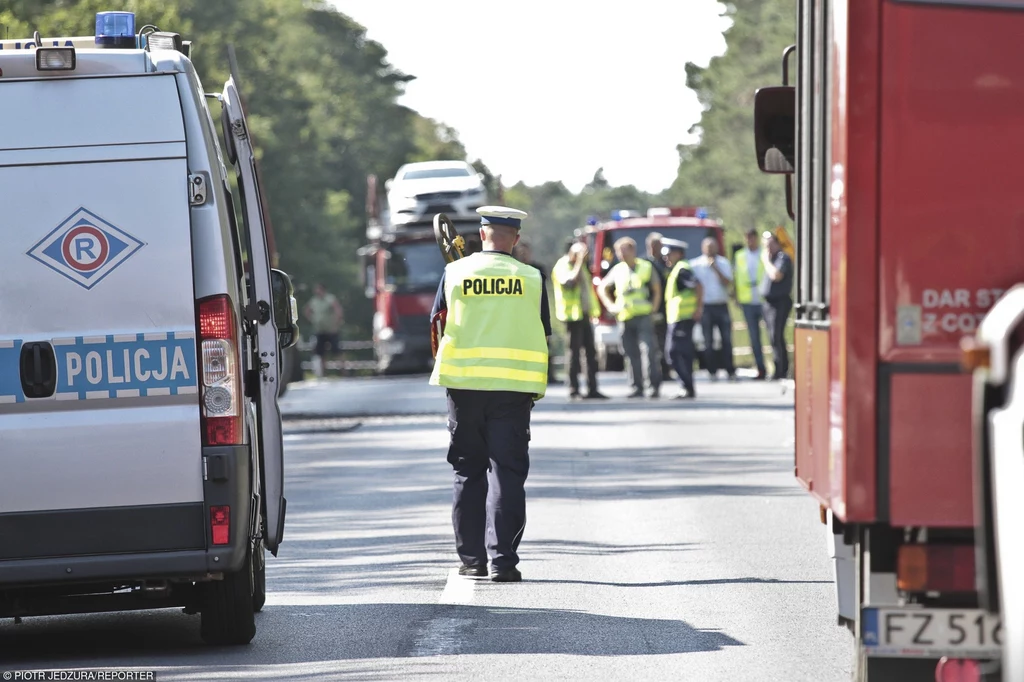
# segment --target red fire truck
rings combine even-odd
[[[973,500],[971,376],[961,369],[959,344],[1004,290],[1022,279],[1020,189],[1024,176],[1018,153],[1024,150],[1024,61],[1018,58],[1024,26],[1024,2],[1005,0],[798,0],[798,41],[783,56],[783,85],[761,89],[755,95],[755,145],[761,170],[786,174],[787,194],[796,223],[795,350],[796,477],[819,502],[835,539],[839,615],[855,635],[857,680],[980,679],[1001,655],[1002,629],[999,616],[980,604],[974,546],[977,517]],[[796,55],[796,83],[788,84],[788,57]]]
[[[596,285],[618,261],[613,248],[615,241],[623,237],[630,237],[636,242],[638,255],[644,258],[647,235],[656,232],[667,238],[680,240],[688,243],[687,258],[691,259],[700,255],[700,243],[709,236],[717,241],[720,253],[725,255],[722,223],[709,217],[707,210],[699,207],[660,207],[649,209],[646,214],[633,210],[612,211],[610,219],[586,226],[583,231],[591,256],[591,269]],[[595,320],[595,342],[599,370],[622,371],[624,359],[618,322],[602,305],[600,317]],[[698,361],[703,366],[703,358]]]
[[[367,207],[368,225],[366,234],[369,243],[357,251],[363,259],[365,296],[374,300],[373,343],[378,372],[383,374],[430,371],[433,364],[430,343],[430,312],[445,265],[434,235],[432,222],[421,222],[393,225],[383,214],[375,177],[371,175],[368,179]],[[455,222],[456,229],[467,239],[467,254],[480,249],[479,221]]]

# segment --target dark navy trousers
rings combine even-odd
[[[447,459],[454,469],[453,522],[457,552],[465,565],[486,565],[489,556],[494,569],[512,568],[519,563],[517,551],[526,523],[524,487],[529,468],[530,415],[534,403],[532,395],[516,392],[447,389],[448,423],[451,440]]]
[[[693,340],[693,332],[696,320],[691,319],[677,322],[668,325],[665,343],[666,351],[671,365],[675,371],[684,389],[690,392],[694,391],[692,367],[695,356]]]

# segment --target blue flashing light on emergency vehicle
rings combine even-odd
[[[706,219],[708,216],[708,212],[705,208],[701,207],[697,209],[695,216],[699,219]]]
[[[131,12],[117,11],[109,11],[96,13],[95,36],[95,43],[97,47],[117,49],[135,49],[137,45],[135,29],[135,14]]]

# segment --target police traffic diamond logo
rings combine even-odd
[[[86,289],[91,289],[136,252],[145,244],[83,207],[76,211],[26,253],[31,257]]]

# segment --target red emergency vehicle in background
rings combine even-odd
[[[638,257],[646,257],[646,240],[649,234],[656,232],[667,238],[685,241],[688,245],[686,259],[696,258],[701,252],[700,244],[707,237],[713,237],[718,243],[719,253],[726,256],[721,221],[708,217],[707,210],[699,207],[661,207],[649,209],[645,215],[639,211],[623,210],[612,212],[610,219],[589,225],[582,231],[591,255],[591,270],[596,286],[618,261],[614,251],[615,240],[630,236],[636,243]],[[622,371],[625,365],[619,326],[615,316],[609,313],[602,304],[600,317],[595,320],[595,342],[599,371]],[[702,357],[699,362],[704,365]]]
[[[785,174],[796,220],[795,352],[796,476],[821,505],[834,533],[840,616],[852,627],[857,643],[856,680],[976,679],[996,667],[1003,641],[999,616],[980,607],[975,556],[970,375],[961,370],[959,344],[1004,290],[1021,280],[1022,201],[1024,137],[1024,61],[1019,58],[1024,1],[798,0],[798,44],[785,52],[782,87],[761,88],[755,95],[755,143],[760,169]],[[786,82],[791,49],[798,65],[795,88]]]
[[[369,243],[358,251],[363,260],[365,296],[374,300],[373,343],[378,372],[383,374],[429,371],[433,365],[430,343],[430,312],[445,265],[434,235],[432,221],[393,225],[384,214],[375,176],[368,179],[367,207],[368,223],[366,235]],[[467,254],[480,249],[479,221],[454,222],[458,231],[467,241]]]

